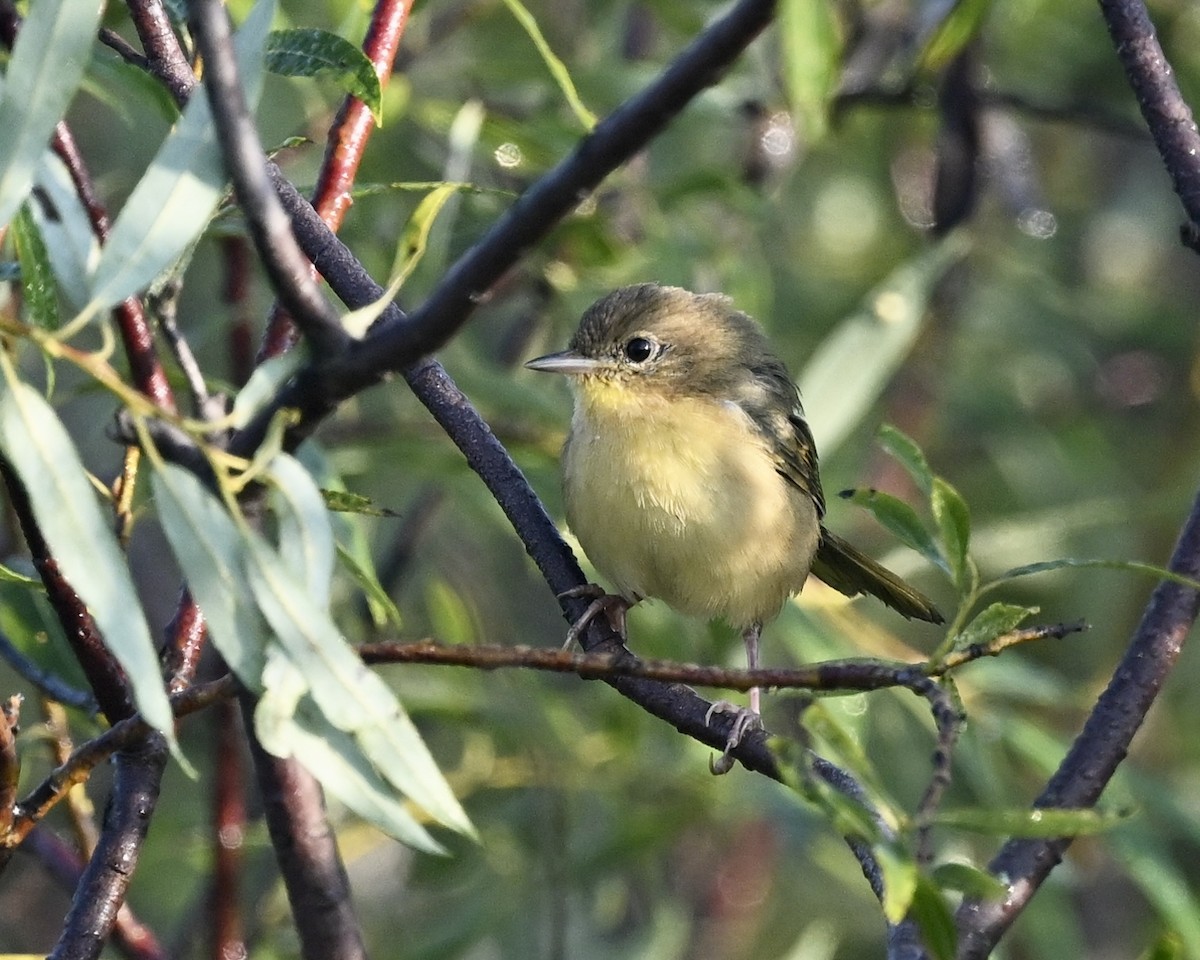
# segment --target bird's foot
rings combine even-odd
[[[576,598],[592,598],[592,601],[581,616],[569,627],[563,647],[564,650],[569,650],[576,644],[590,623],[603,613],[611,628],[624,640],[627,638],[626,627],[626,615],[629,608],[635,603],[620,595],[606,593],[598,584],[588,583],[557,594],[559,599]]]
[[[724,713],[733,715],[734,719],[721,757],[714,760],[710,758],[710,772],[714,775],[722,775],[729,772],[734,764],[733,751],[747,735],[763,728],[761,717],[756,710],[741,707],[728,701],[722,700],[712,704],[704,717],[707,726],[715,713]]]

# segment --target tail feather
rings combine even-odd
[[[944,618],[929,599],[886,568],[822,526],[820,543],[810,572],[830,586],[847,596],[869,593],[904,616],[938,624],[944,623]]]

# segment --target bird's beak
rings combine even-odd
[[[596,372],[604,365],[601,361],[583,355],[574,350],[566,350],[530,360],[523,365],[527,368],[536,371],[557,373],[571,375],[582,375]]]

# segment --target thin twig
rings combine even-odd
[[[132,22],[146,53],[149,73],[164,84],[180,107],[185,104],[197,80],[176,35],[162,0],[127,0]]]
[[[205,62],[204,85],[212,110],[214,124],[239,206],[243,212],[251,236],[276,293],[308,340],[315,356],[326,359],[342,353],[350,339],[332,306],[328,303],[311,274],[309,263],[296,243],[287,218],[273,190],[267,172],[265,154],[239,78],[229,17],[220,0],[189,0],[189,14],[198,48]]]

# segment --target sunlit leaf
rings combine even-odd
[[[306,584],[310,598],[319,607],[328,608],[330,601],[330,587],[335,560],[334,537],[324,499],[312,476],[298,460],[286,454],[278,454],[272,460],[266,475],[273,481],[270,498],[276,516],[279,540],[279,554],[290,567],[295,575]]]
[[[122,208],[91,278],[91,300],[83,315],[114,305],[144,289],[185,254],[207,225],[225,190],[226,175],[206,94],[197,87],[182,116]],[[274,12],[275,0],[258,0],[235,37],[238,64],[247,102],[253,107],[257,103],[262,85],[262,48]]]
[[[942,546],[956,584],[963,593],[971,589],[972,570],[969,557],[970,525],[969,511],[964,500],[952,486],[941,477],[936,477],[931,496],[932,511],[939,530]]]
[[[60,319],[57,287],[47,247],[28,204],[24,204],[10,226],[21,268],[21,281],[24,304],[32,324],[43,329],[57,329]]]
[[[806,140],[815,141],[824,135],[828,127],[828,107],[840,77],[841,59],[841,37],[834,6],[829,0],[784,0],[780,5],[779,24],[784,64],[784,78],[791,107]]]
[[[992,0],[957,0],[947,15],[931,30],[927,28],[928,39],[919,55],[919,63],[924,69],[935,72],[940,71],[962,52],[979,33],[992,5]]]
[[[72,441],[55,412],[36,390],[10,376],[5,376],[0,397],[0,447],[24,485],[40,529],[67,581],[87,605],[109,649],[127,675],[141,716],[165,736],[176,752],[172,713],[166,694],[156,650],[123,554],[112,530],[111,520],[102,510]]]
[[[882,876],[884,890],[882,905],[884,914],[888,921],[894,924],[901,922],[908,913],[917,889],[918,871],[915,861],[909,854],[897,845],[886,844],[876,846],[872,848]]]
[[[393,509],[378,506],[370,497],[344,490],[334,490],[322,489],[322,493],[327,507],[331,510],[336,512],[380,517],[397,517],[401,515]]]
[[[978,899],[1002,899],[1008,893],[1005,884],[993,874],[968,864],[955,862],[949,862],[938,865],[932,872],[931,878],[940,889],[956,891]]]
[[[66,167],[56,155],[46,152],[38,165],[35,176],[35,189],[39,195],[39,202],[32,203],[29,208],[43,236],[61,295],[72,309],[77,310],[88,301],[88,272],[99,256],[100,248],[88,216]]]
[[[840,322],[818,348],[798,378],[810,426],[822,457],[828,457],[866,414],[914,345],[924,320],[929,293],[947,269],[966,253],[965,235],[952,234],[935,247],[897,269],[870,293],[861,309]]]
[[[519,0],[503,0],[511,13],[532,40],[538,52],[585,131],[590,132],[597,123],[597,118],[584,104],[565,65],[553,52],[541,31],[534,17]]]
[[[0,227],[7,225],[33,186],[36,168],[51,139],[56,124],[63,117],[88,65],[103,6],[98,0],[41,0],[31,5],[17,37],[0,89],[0,194]]]
[[[271,32],[267,39],[264,62],[267,70],[278,75],[290,77],[321,77],[333,80],[346,92],[358,98],[370,109],[377,125],[382,125],[382,90],[379,78],[370,60],[360,48],[337,34],[319,29],[288,29]]]
[[[280,355],[272,357],[257,365],[252,375],[235,397],[232,414],[233,426],[238,429],[244,428],[276,395],[278,391],[306,363],[303,350],[290,350]]]

